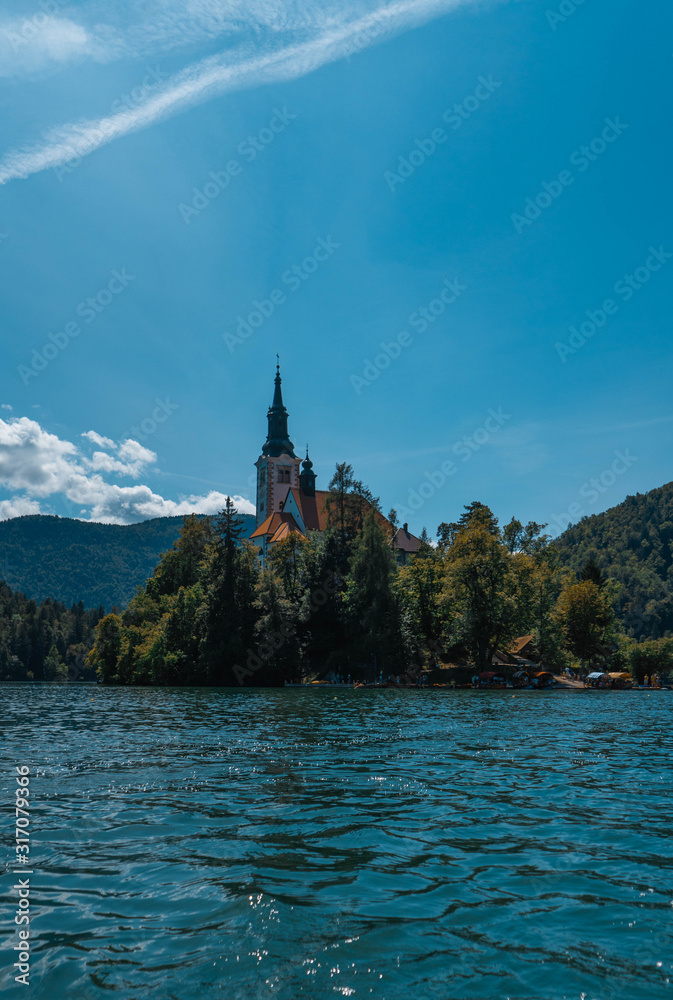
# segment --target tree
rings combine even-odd
[[[44,662],[43,676],[46,681],[63,681],[67,680],[67,668],[61,660],[57,646],[53,643]]]
[[[380,502],[362,482],[356,479],[351,465],[347,463],[337,463],[335,472],[329,484],[325,505],[328,526],[333,531],[333,547],[338,569],[345,576],[356,536],[362,530],[367,512],[372,508],[380,512]]]
[[[188,515],[183,518],[182,529],[172,548],[163,556],[155,571],[151,591],[157,595],[176,593],[180,588],[193,586],[199,579],[203,561],[215,536],[215,530],[209,517],[201,518],[194,515]]]
[[[330,657],[345,657],[348,643],[346,633],[342,588],[344,583],[339,567],[338,542],[333,531],[329,529],[321,536],[312,532],[302,547],[299,571],[301,591],[298,604],[299,618],[299,634],[307,669],[323,674]]]
[[[585,580],[580,582],[567,585],[561,593],[557,603],[556,612],[567,649],[584,663],[592,658],[597,652],[599,646],[605,646],[612,638],[611,631],[614,615],[608,596],[597,584],[590,580]]]
[[[255,585],[258,568],[257,560],[243,554],[238,544],[243,529],[232,499],[228,497],[215,525],[217,535],[212,556],[207,568],[206,621],[206,635],[204,645],[204,656],[208,680],[217,684],[233,683],[233,665],[245,661],[246,652],[253,641]]]
[[[371,508],[365,518],[363,528],[356,541],[347,582],[344,602],[354,653],[363,662],[369,664],[375,656],[378,666],[396,670],[404,669],[406,656],[400,609],[393,590],[392,582],[396,569],[395,562],[388,542],[376,519],[375,511]]]
[[[266,568],[260,575],[255,605],[258,615],[255,630],[256,645],[247,661],[245,670],[235,669],[238,680],[245,683],[247,678],[256,674],[254,683],[271,684],[281,684],[302,674],[302,650],[298,635],[296,606],[285,595],[282,581],[278,574]]]
[[[441,633],[440,602],[442,582],[442,568],[440,558],[431,545],[421,539],[420,549],[399,572],[398,587],[401,598],[405,604],[415,633],[426,649],[436,652],[437,640]]]
[[[301,591],[301,561],[302,551],[306,544],[306,538],[293,531],[284,539],[274,544],[266,560],[267,566],[281,578],[286,596],[294,601],[299,598]]]
[[[607,580],[597,562],[593,552],[578,573],[578,577],[579,581],[590,581],[594,583],[600,588],[604,586]]]
[[[113,683],[119,680],[118,673],[118,663],[121,651],[121,634],[122,620],[117,614],[110,614],[101,619],[97,625],[94,645],[87,659],[87,665],[96,669],[99,676],[104,683]]]
[[[548,542],[549,536],[541,534],[546,525],[531,521],[525,526],[515,517],[510,522],[502,528],[503,542],[511,554],[522,553],[529,555],[534,555],[542,551]]]
[[[453,539],[446,552],[447,570],[442,602],[447,639],[454,642],[461,641],[466,647],[475,666],[480,670],[489,669],[494,651],[508,644],[518,633],[513,570],[510,554],[502,541],[496,518],[486,505],[476,502],[469,505],[456,526],[450,526]]]
[[[673,639],[661,638],[657,640],[642,641],[631,646],[629,652],[629,667],[634,678],[638,684],[643,684],[645,677],[655,674],[662,676],[673,670]]]
[[[395,540],[399,526],[398,513],[395,508],[391,508],[387,516],[387,520],[390,525],[390,540],[391,542]]]

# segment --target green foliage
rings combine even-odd
[[[215,536],[211,544],[212,557],[206,569],[204,580],[206,597],[205,610],[204,658],[208,679],[215,684],[231,683],[233,666],[245,660],[247,650],[254,642],[254,628],[257,616],[254,612],[255,590],[258,573],[256,550],[249,548],[242,550],[239,543],[243,528],[242,520],[237,515],[231,498],[227,497],[226,506],[215,525]]]
[[[635,680],[642,685],[646,676],[650,678],[655,674],[663,677],[673,670],[673,639],[660,638],[659,640],[647,640],[632,644],[629,650],[629,667]]]
[[[408,651],[405,647],[401,611],[393,587],[393,578],[396,568],[390,545],[377,522],[375,511],[372,507],[365,517],[363,527],[356,539],[344,597],[344,609],[350,637],[351,652],[359,660],[367,664],[374,661],[396,672],[403,670],[408,663]]]
[[[103,614],[102,609],[87,612],[81,602],[69,608],[59,602],[46,600],[39,604],[20,593],[15,593],[4,582],[0,587],[0,680],[91,680],[95,678],[95,670],[86,665],[86,654],[93,641],[94,628]]]
[[[449,544],[445,546],[445,584],[442,600],[447,637],[464,644],[474,665],[481,670],[489,669],[493,653],[500,647],[506,647],[520,631],[521,626],[517,619],[516,586],[513,558],[503,541],[496,519],[488,508],[478,502],[468,506],[458,524],[449,526]]]
[[[250,668],[258,672],[255,682],[269,685],[282,684],[285,680],[301,675],[302,659],[302,647],[299,632],[298,607],[287,596],[281,576],[271,570],[262,570],[259,582],[255,606],[259,614],[255,628],[256,647],[253,655],[255,659]]]
[[[398,591],[407,612],[410,625],[422,646],[433,653],[437,650],[437,638],[441,635],[440,595],[443,581],[442,560],[440,556],[427,541],[421,539],[422,544],[417,555],[399,570]]]
[[[331,543],[336,565],[341,574],[345,575],[356,537],[363,528],[365,516],[371,507],[380,512],[380,502],[362,482],[356,479],[351,465],[346,463],[337,463],[335,472],[329,484],[325,504],[328,526],[331,530]]]
[[[95,669],[102,680],[108,683],[113,682],[119,679],[117,671],[119,658],[121,653],[121,620],[117,614],[110,614],[101,619],[96,630],[96,642],[88,658],[88,664]]]
[[[162,559],[144,588],[139,588],[122,615],[110,614],[100,622],[89,661],[103,681],[109,683],[166,685],[235,683],[234,667],[255,641],[254,632],[258,614],[255,607],[257,578],[259,574],[257,550],[246,541],[241,542],[246,523],[236,512],[232,501],[228,497],[226,505],[216,523],[210,518],[185,517],[180,535]]]
[[[556,614],[568,651],[585,663],[600,653],[600,647],[608,647],[613,638],[612,626],[614,617],[608,594],[593,580],[588,579],[567,585],[562,592],[557,603]]]
[[[567,529],[556,541],[562,563],[579,575],[589,566],[597,566],[604,576],[617,583],[615,606],[617,618],[626,633],[636,638],[657,638],[669,636],[673,631],[673,482],[650,492],[629,497],[622,503],[600,514],[582,518],[579,523]]]
[[[152,575],[162,553],[170,549],[181,532],[182,517],[158,518],[131,525],[102,524],[44,515],[30,515],[0,522],[0,575],[13,590],[19,590],[38,602],[51,598],[68,606],[81,601],[85,607],[126,608],[138,586],[143,586]],[[254,516],[241,514],[245,527],[244,534],[247,538],[254,529]],[[198,515],[193,519],[200,521],[202,517]]]
[[[59,652],[55,644],[51,646],[44,661],[43,670],[43,679],[46,681],[66,681],[68,674],[66,665],[61,660]]]
[[[63,679],[96,674],[108,684],[276,684],[305,675],[322,676],[332,667],[359,677],[371,676],[374,669],[413,679],[421,663],[428,669],[454,658],[473,669],[490,669],[495,652],[506,653],[515,638],[532,635],[536,662],[560,669],[571,657],[603,669],[631,669],[637,677],[668,671],[673,659],[673,639],[637,643],[620,633],[613,606],[629,616],[624,579],[612,580],[609,560],[617,542],[605,534],[594,547],[596,519],[587,519],[553,545],[540,524],[513,519],[502,528],[488,507],[476,501],[468,505],[458,522],[440,524],[435,547],[424,530],[418,552],[400,570],[392,556],[390,523],[382,517],[379,504],[346,463],[340,464],[329,486],[327,530],[304,538],[294,534],[275,546],[261,568],[257,548],[244,539],[249,527],[229,499],[218,519],[190,516],[144,586],[138,586],[123,613],[85,612],[82,604],[70,608],[45,600],[40,606],[0,584],[0,678]],[[631,500],[645,510],[650,521],[634,522],[649,543],[628,550],[641,577],[634,585],[636,597],[660,630],[666,625],[666,596],[645,597],[656,568],[660,589],[671,583],[670,552],[673,541],[673,494],[666,488]],[[584,532],[571,559],[568,539],[572,532]],[[671,545],[662,549],[669,528],[664,516],[671,500]],[[625,528],[620,514],[609,523]]]

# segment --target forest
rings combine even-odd
[[[501,527],[490,509],[477,501],[468,505],[457,522],[440,524],[435,546],[423,530],[420,551],[404,566],[397,566],[390,544],[397,520],[394,510],[384,519],[378,500],[355,478],[351,465],[341,463],[328,487],[328,528],[323,534],[293,535],[275,545],[262,568],[255,546],[243,539],[244,526],[230,498],[218,518],[186,517],[179,537],[123,613],[110,613],[99,621],[88,663],[105,683],[164,685],[278,685],[292,679],[322,677],[330,671],[370,680],[381,672],[411,679],[452,666],[465,671],[489,669],[495,650],[505,650],[516,637],[532,634],[540,662],[550,669],[631,669],[637,677],[670,669],[673,643],[666,636],[639,642],[624,632],[614,612],[620,584],[609,579],[591,555],[575,569],[562,565],[558,548],[544,532],[544,525],[513,520]]]
[[[107,524],[46,515],[29,515],[0,521],[0,580],[38,602],[50,598],[68,606],[81,601],[87,609],[102,605],[108,610],[126,607],[136,591],[152,574],[162,553],[169,549],[180,533],[182,517],[156,518],[130,525]],[[254,529],[254,516],[243,515],[246,535]]]
[[[673,630],[673,482],[645,493],[627,497],[622,503],[600,514],[587,517],[565,531],[556,541],[562,563],[577,572],[592,559],[616,585],[614,604],[617,617],[626,633],[636,638],[647,637],[654,639],[670,635]]]
[[[94,640],[94,629],[105,613],[102,607],[95,611],[86,611],[82,602],[68,606],[48,599],[39,604],[20,593],[15,593],[3,582],[0,586],[0,681],[55,681],[96,680],[95,668],[86,662]]]

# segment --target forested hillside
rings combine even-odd
[[[646,493],[628,497],[624,502],[600,514],[586,517],[563,533],[555,542],[563,563],[578,572],[592,558],[606,576],[616,581],[619,587],[615,605],[617,616],[627,633],[635,637],[659,638],[673,633],[673,482]]]
[[[16,518],[0,522],[0,580],[38,602],[49,598],[69,606],[81,601],[87,609],[102,606],[108,611],[113,607],[126,608],[139,585],[143,586],[159,562],[160,554],[169,550],[179,535],[183,517],[158,518],[131,525],[111,525],[50,516],[36,515]],[[242,515],[245,537],[254,530],[254,516]]]

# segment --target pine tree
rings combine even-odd
[[[286,597],[280,576],[275,571],[264,569],[260,575],[255,606],[258,612],[255,634],[256,645],[252,657],[248,658],[245,671],[239,674],[239,681],[250,683],[277,685],[302,674],[301,646],[298,635],[297,607]],[[247,681],[252,676],[255,680]]]
[[[378,667],[399,671],[405,668],[406,650],[403,636],[400,609],[393,590],[392,582],[396,568],[389,544],[377,522],[373,508],[365,517],[363,528],[355,543],[344,600],[351,639],[355,654],[368,665],[376,660]]]
[[[243,531],[242,522],[237,516],[233,501],[227,496],[225,507],[215,524],[217,536],[214,548],[214,555],[210,564],[207,596],[206,629],[204,660],[208,679],[217,685],[234,683],[233,666],[245,661],[253,635],[256,565],[249,555],[242,555],[238,543]]]

